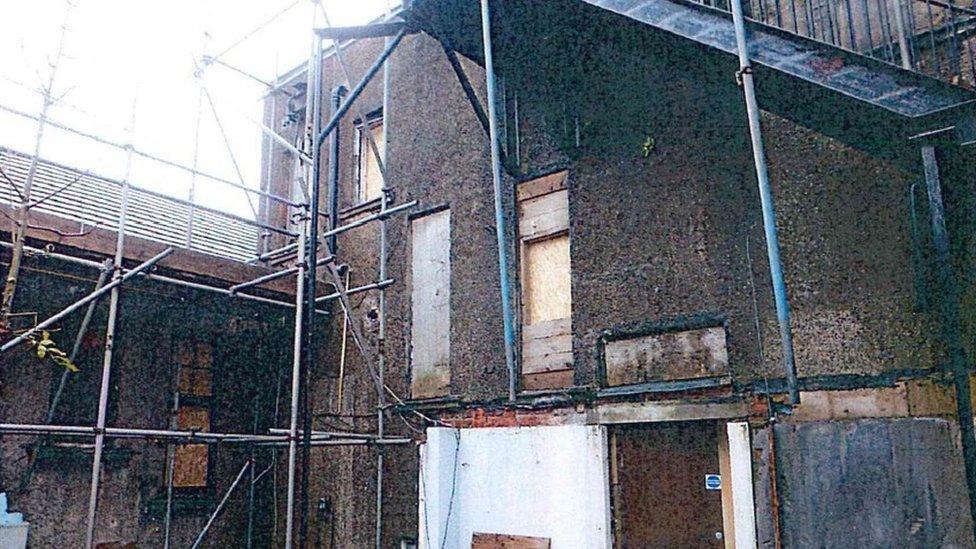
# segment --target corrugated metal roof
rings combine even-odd
[[[35,207],[34,211],[55,215],[82,223],[87,227],[97,224],[101,229],[116,230],[121,201],[122,185],[120,181],[87,174],[82,171],[42,159],[38,163],[32,191],[32,201],[45,197],[77,179],[78,181]],[[186,247],[190,210],[188,205],[161,194],[133,186],[131,186],[126,234],[179,247]],[[194,210],[194,225],[190,249],[217,256],[243,261],[254,258],[260,236],[260,229],[243,218],[209,209],[198,207]],[[30,155],[0,147],[0,168],[23,190],[31,159]],[[5,180],[0,180],[0,202],[18,205],[19,197]]]

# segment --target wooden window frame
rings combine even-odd
[[[518,301],[519,357],[520,383],[522,390],[543,390],[570,387],[574,385],[575,368],[558,368],[527,372],[525,356],[528,308],[526,303],[527,263],[527,248],[536,243],[551,239],[567,237],[570,276],[569,299],[569,315],[564,318],[545,321],[554,324],[562,320],[565,325],[548,337],[554,338],[569,334],[569,349],[554,354],[563,354],[568,351],[570,364],[574,364],[572,345],[572,311],[573,303],[571,274],[572,270],[572,242],[568,210],[569,199],[567,181],[569,171],[563,170],[521,182],[516,189],[516,210],[517,214],[519,293]],[[545,214],[546,224],[528,231],[523,216],[525,205],[551,195],[564,193],[565,203]]]

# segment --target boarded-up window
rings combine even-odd
[[[724,328],[719,326],[690,330],[661,333],[607,342],[605,348],[606,380],[608,385],[618,385],[657,381],[679,380],[721,376],[729,374],[729,362]]]
[[[427,398],[446,395],[449,391],[450,377],[450,210],[444,210],[412,220],[412,277],[411,300],[412,312],[411,335],[412,342],[411,360],[412,372],[411,393],[414,398]]]
[[[521,273],[522,335],[522,376],[523,388],[531,390],[569,386],[573,384],[573,371],[571,321],[572,304],[568,197],[565,185],[566,171],[519,184],[518,193]]]
[[[179,369],[178,383],[179,403],[176,415],[176,429],[206,432],[211,430],[211,399],[213,392],[213,349],[210,343],[188,340],[183,340],[176,343],[175,354]],[[205,444],[176,445],[173,457],[173,488],[205,488],[208,484],[209,446]]]
[[[206,444],[178,445],[175,450],[173,483],[174,487],[203,487],[207,486],[209,450]],[[193,406],[181,406],[178,413],[178,426],[180,430],[194,430],[204,432],[210,430],[210,409]]]
[[[383,182],[378,162],[370,144],[366,131],[371,135],[381,156],[384,155],[383,124],[382,119],[377,118],[357,127],[358,183],[359,201],[364,202],[379,198],[382,192]]]

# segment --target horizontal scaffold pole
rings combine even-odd
[[[315,29],[315,31],[321,38],[341,41],[359,39],[370,38],[389,37],[394,36],[406,29],[406,23],[402,22],[377,23],[359,26],[332,26]]]
[[[415,207],[419,202],[415,200],[395,207],[380,211],[347,224],[325,232],[320,235],[322,239],[343,233],[371,222],[384,219],[392,215],[411,208]]]
[[[174,248],[167,249],[139,265],[108,284],[70,305],[66,308],[36,325],[32,328],[12,339],[0,347],[0,353],[5,352],[25,341],[39,331],[44,329],[64,318],[85,305],[124,283],[133,277],[150,268],[173,252]]]
[[[299,266],[294,266],[276,272],[270,273],[249,281],[232,286],[228,289],[232,294],[244,289],[262,284],[292,275],[299,271]],[[315,266],[320,266],[335,260],[335,256],[330,255],[318,259]]]
[[[196,431],[105,427],[103,433],[106,437],[114,438],[138,439],[170,442],[176,444],[244,444],[283,445],[288,443],[288,434],[219,433]],[[0,427],[0,434],[32,436],[38,435],[72,437],[98,435],[99,428],[92,426],[81,426],[38,424],[24,424],[2,423]],[[370,434],[344,433],[339,437],[337,433],[313,432],[312,437],[313,446],[378,444],[383,445],[410,443],[412,439],[400,437],[380,438]]]
[[[211,286],[201,283],[188,281],[152,273],[140,272],[138,276],[146,279],[191,289],[205,291],[247,300],[290,308],[294,308],[294,303],[281,301],[275,299],[237,292],[232,292],[227,288]],[[96,269],[100,269],[104,266],[99,262],[58,253],[50,252],[36,248],[24,246],[25,253],[35,256],[50,258]],[[8,242],[0,241],[0,247],[11,248],[12,244]],[[329,314],[324,310],[316,310],[320,314]]]
[[[302,204],[262,190],[246,186],[234,181],[204,172],[135,148],[129,144],[118,143],[85,131],[79,130],[47,118],[44,123],[60,130],[80,136],[99,143],[125,151],[131,150],[132,154],[202,177],[246,191],[269,199],[277,202],[299,208]],[[11,107],[0,105],[0,110],[25,118],[37,121],[39,117]]]
[[[347,290],[346,295],[353,295],[367,291],[384,289],[394,283],[395,279],[387,279],[382,281],[368,284],[353,288]],[[316,302],[319,303],[330,301],[340,298],[341,294],[337,292],[316,298]]]

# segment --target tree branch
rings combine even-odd
[[[1,166],[0,169],[0,174],[12,188],[18,196],[22,204],[26,202],[26,200],[19,188],[9,176],[8,176]]]

